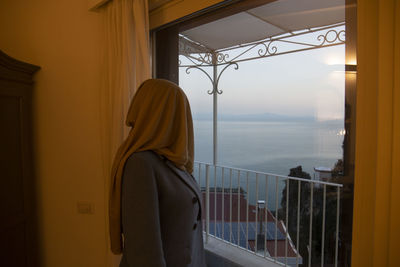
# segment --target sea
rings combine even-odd
[[[291,168],[302,166],[303,171],[307,172],[314,178],[314,167],[324,167],[333,168],[338,159],[342,159],[343,153],[344,124],[343,120],[335,120],[321,121],[300,119],[267,121],[263,120],[219,120],[217,127],[217,165],[250,170],[266,173],[288,176]],[[256,178],[250,173],[250,181],[248,186],[245,172],[234,172],[231,176],[226,168],[224,175],[224,187],[229,187],[231,182],[235,188],[240,187],[246,191],[249,201],[253,204],[258,200],[266,199],[268,193],[268,207],[273,210],[281,200],[282,191],[285,186],[285,180],[271,176],[267,178],[259,177],[257,182],[259,189],[256,193]],[[194,119],[195,147],[195,161],[209,163],[213,162],[213,141],[212,120]],[[222,169],[218,168],[210,173],[210,186],[222,187]],[[200,176],[198,176],[198,165],[195,169],[195,176],[200,177],[200,186],[205,187],[204,171],[200,170]]]

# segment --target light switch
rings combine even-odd
[[[77,204],[77,210],[79,214],[94,214],[94,204],[93,202],[83,201],[78,201]]]

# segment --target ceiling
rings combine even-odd
[[[149,10],[150,11],[151,11],[169,2],[171,2],[171,0],[148,0]]]
[[[242,44],[244,44],[269,38],[283,34],[306,29],[320,27],[340,23],[345,21],[345,0],[278,0],[268,4],[229,16],[188,30],[181,33],[185,37],[200,44],[209,50],[215,51]]]

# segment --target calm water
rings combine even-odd
[[[250,122],[240,121],[218,121],[218,165],[234,167],[283,175],[288,175],[291,168],[301,165],[306,172],[313,176],[315,167],[333,167],[336,161],[342,157],[343,127],[343,121],[329,121],[325,122],[303,121],[268,122],[264,121],[254,121]],[[212,163],[212,121],[206,120],[194,120],[195,136],[195,160],[203,162]],[[268,185],[270,208],[274,209],[276,180],[270,178]],[[249,201],[255,203],[255,178],[250,176]],[[239,183],[246,190],[246,179],[242,173],[239,182],[234,172],[232,184],[236,187]],[[263,199],[265,195],[265,180],[259,179],[259,199]],[[284,186],[284,181],[278,181],[279,196]],[[229,186],[229,176],[225,172],[225,186]],[[221,181],[217,181],[217,186],[221,186]],[[200,184],[204,187],[204,180]],[[216,176],[221,177],[222,172]]]
[[[303,169],[312,175],[314,167],[324,166],[327,167],[333,167],[338,158],[342,158],[342,149],[343,135],[340,134],[343,129],[343,122],[338,121],[318,122],[262,122],[220,121],[218,124],[218,164],[223,165],[279,174],[288,176],[290,168],[302,165]],[[195,159],[204,162],[212,162],[212,122],[204,120],[194,120],[195,134]]]

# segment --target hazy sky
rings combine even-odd
[[[344,115],[344,99],[345,77],[344,73],[345,49],[343,45],[276,56],[239,63],[239,69],[235,71],[232,65],[222,74],[218,88],[224,92],[218,96],[218,113],[223,114],[248,114],[271,113],[300,116],[312,116],[320,120],[335,119],[342,119]],[[212,113],[212,96],[207,94],[207,91],[212,89],[211,81],[201,71],[192,69],[189,75],[185,73],[185,68],[180,68],[180,85],[185,91],[188,96],[194,114],[207,113]],[[212,68],[206,68],[211,75]],[[181,56],[182,63],[186,61]]]

